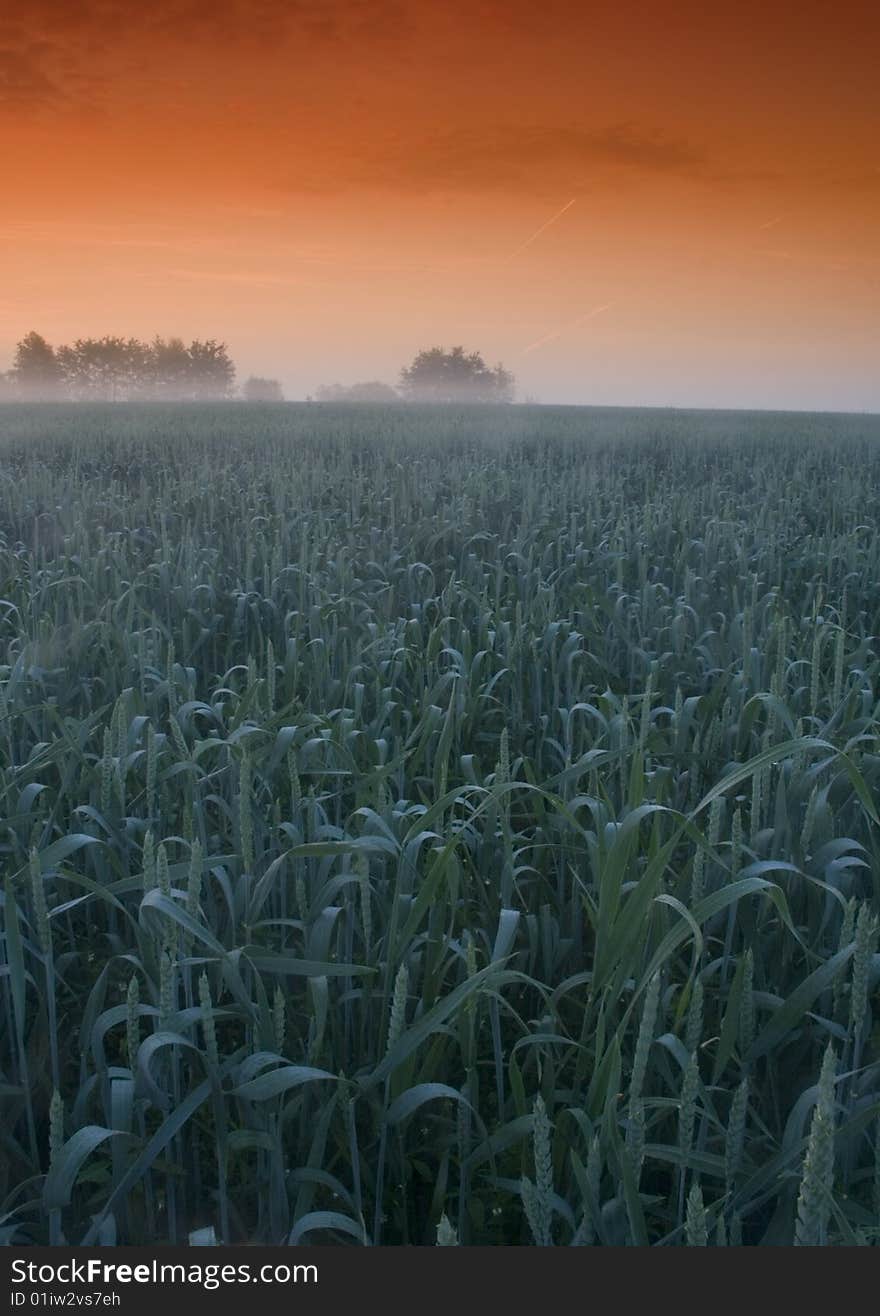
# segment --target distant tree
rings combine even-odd
[[[52,400],[63,395],[65,382],[63,369],[54,350],[46,340],[34,331],[30,331],[17,345],[11,374],[16,393],[25,400]]]
[[[282,402],[284,398],[281,385],[278,380],[252,376],[245,381],[242,389],[242,393],[245,400],[249,402]]]
[[[157,399],[175,401],[190,401],[224,399],[232,396],[234,389],[235,367],[228,354],[226,345],[215,340],[195,340],[187,347],[180,337],[165,339],[157,336],[145,350],[146,355],[143,374],[138,393]]]
[[[319,386],[315,391],[315,400],[322,402],[343,403],[347,402],[358,403],[370,402],[379,403],[388,403],[400,401],[399,393],[392,386],[380,381],[363,381],[346,386],[337,383]]]
[[[399,401],[400,397],[396,389],[384,382],[375,380],[353,383],[348,389],[348,401],[355,402],[390,403]]]
[[[67,394],[75,400],[126,401],[143,394],[149,377],[150,348],[136,339],[107,335],[101,338],[79,338],[71,345],[58,348],[57,359],[63,371]]]
[[[422,402],[459,403],[506,403],[514,401],[515,377],[500,364],[491,369],[478,352],[466,353],[463,347],[457,346],[448,351],[438,347],[421,351],[410,365],[401,371],[400,383],[401,391],[408,400]]]
[[[320,385],[315,389],[314,398],[317,402],[342,402],[346,401],[348,392],[347,387],[337,383]]]
[[[173,337],[166,340],[158,336],[150,343],[145,381],[142,388],[146,395],[165,400],[185,400],[191,396],[191,383],[192,363],[189,351],[181,338]]]
[[[0,372],[0,401],[10,400],[14,395],[14,387],[11,373]]]
[[[217,400],[229,398],[234,391],[235,366],[228,354],[226,344],[213,340],[193,341],[188,349],[190,360],[190,394],[194,400]]]
[[[110,335],[99,338],[81,338],[54,351],[42,336],[32,332],[19,342],[10,378],[13,395],[28,400],[63,397],[79,400],[125,401],[154,398],[183,401],[230,398],[234,390],[235,368],[224,343],[213,340],[195,340],[187,347],[181,338],[154,338],[151,343]]]

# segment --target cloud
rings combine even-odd
[[[333,65],[340,49],[355,64],[367,49],[377,58],[383,51],[392,62],[400,44],[412,32],[407,0],[214,0],[159,0],[153,5],[137,5],[126,0],[31,0],[13,15],[0,13],[0,108],[30,106],[61,109],[110,107],[117,96],[125,97],[135,80],[146,87],[152,82],[157,96],[171,69],[184,70],[189,81],[217,88],[232,84],[240,71],[287,66],[292,75]]]
[[[600,170],[718,180],[704,151],[695,145],[648,134],[629,124],[594,130],[549,122],[542,124],[485,124],[477,128],[440,130],[427,134],[415,127],[409,133],[365,134],[355,142],[336,141],[291,172],[276,171],[276,180],[287,190],[331,190],[351,186],[397,188],[407,191],[456,190],[510,190],[541,193],[550,188],[588,187]]]
[[[40,48],[18,50],[0,47],[0,109],[16,111],[57,106],[63,99],[62,93],[40,64]]]
[[[665,140],[639,131],[633,124],[614,126],[599,130],[550,123],[537,125],[509,125],[441,134],[420,144],[397,163],[401,172],[415,179],[427,175],[441,181],[503,185],[508,183],[527,184],[531,178],[546,176],[565,177],[577,182],[588,182],[591,172],[601,167],[694,177],[706,173],[707,161],[702,150],[686,142]]]
[[[414,195],[462,192],[531,195],[551,207],[558,199],[635,179],[717,186],[799,185],[830,189],[837,184],[816,165],[824,150],[834,164],[833,139],[809,156],[792,154],[774,122],[750,106],[740,125],[703,109],[683,82],[680,96],[659,97],[652,81],[656,64],[642,37],[624,50],[618,39],[625,4],[597,20],[592,9],[569,0],[469,0],[431,6],[412,0],[161,0],[146,6],[123,0],[30,0],[0,17],[0,105],[5,133],[15,134],[22,111],[69,121],[71,150],[59,166],[81,178],[193,180],[196,165],[205,183],[289,196],[375,190]],[[868,147],[849,141],[845,154],[850,172],[840,189],[873,195],[880,180]],[[716,48],[705,32],[693,36],[695,50]],[[580,63],[581,38],[595,26]],[[611,75],[625,53],[627,62],[619,79]]]
[[[297,34],[320,41],[365,37],[382,38],[408,30],[408,7],[404,0],[214,0],[159,0],[151,5],[133,5],[130,0],[81,0],[76,5],[67,0],[29,0],[28,7],[7,26],[22,33],[48,32],[57,39],[92,54],[126,44],[134,38],[145,46],[197,44],[200,49],[226,45],[231,41],[259,45]]]

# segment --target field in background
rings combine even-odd
[[[227,407],[0,408],[0,862],[4,875],[0,980],[0,1242],[179,1242],[211,1228],[218,1241],[434,1244],[534,1244],[876,1243],[880,1234],[880,1060],[877,917],[880,894],[880,417],[544,408]]]

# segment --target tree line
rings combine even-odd
[[[18,342],[11,371],[0,377],[0,396],[25,401],[136,401],[147,400],[194,401],[227,400],[239,396],[250,402],[283,402],[282,385],[276,380],[251,375],[236,393],[236,369],[225,344],[214,339],[194,340],[187,345],[182,339],[155,337],[151,342],[109,335],[99,338],[78,338],[71,344],[55,348],[34,330]],[[333,403],[410,401],[428,403],[512,403],[515,393],[515,377],[500,364],[490,368],[479,352],[468,352],[458,345],[449,350],[437,346],[419,352],[409,366],[402,368],[397,387],[380,381],[321,385],[308,400]]]
[[[53,348],[40,334],[31,331],[17,345],[12,367],[4,382],[9,394],[24,401],[87,400],[131,401],[159,398],[178,401],[221,400],[233,396],[236,371],[225,344],[214,339],[194,340],[187,345],[181,338],[155,338],[150,342],[110,335],[99,338],[78,338],[71,344]]]
[[[347,386],[338,384],[324,385],[316,389],[315,400],[321,402],[393,402],[401,400],[428,403],[511,403],[515,395],[515,378],[501,363],[491,368],[479,352],[466,352],[463,347],[457,346],[449,350],[437,346],[419,352],[409,366],[402,368],[397,388],[380,381],[368,381]]]

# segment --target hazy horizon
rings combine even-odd
[[[66,409],[106,408],[116,410],[169,406],[178,408],[273,407],[371,408],[380,409],[399,406],[422,410],[456,411],[471,408],[478,412],[488,407],[534,407],[562,410],[595,411],[700,413],[772,415],[799,415],[879,418],[880,410],[856,408],[823,408],[803,406],[777,407],[678,404],[674,403],[629,403],[561,402],[534,398],[516,399],[513,403],[435,402],[400,398],[397,402],[284,396],[280,401],[249,400],[237,394],[221,399],[185,399],[157,394],[149,398],[113,400],[108,398],[90,398],[26,399],[0,396],[0,408],[21,409],[47,408]]]
[[[546,404],[864,412],[880,411],[880,169],[875,158],[880,109],[873,85],[880,46],[880,16],[864,3],[699,6],[620,5],[597,13],[568,0],[551,0],[538,11],[519,0],[427,7],[412,0],[303,4],[222,0],[207,18],[185,0],[161,0],[146,12],[115,0],[88,0],[74,11],[55,0],[35,0],[26,11],[0,19],[0,147],[4,160],[0,314],[0,368],[9,366],[16,341],[33,328],[53,343],[94,335],[217,337],[227,342],[241,381],[253,374],[278,378],[292,401],[327,383],[377,379],[390,383],[421,348],[460,344],[515,372],[519,394]]]

